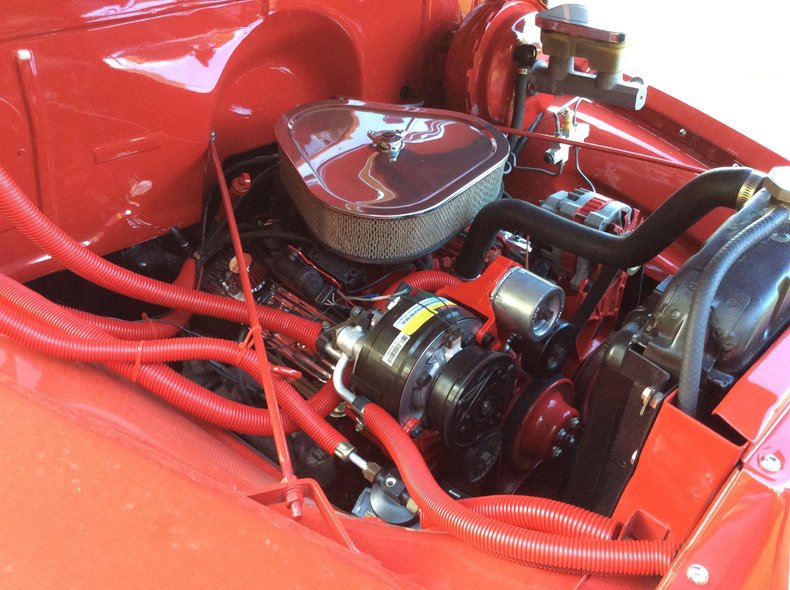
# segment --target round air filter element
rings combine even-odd
[[[392,263],[416,258],[436,250],[467,225],[481,208],[501,196],[503,168],[509,151],[505,136],[488,123],[471,116],[455,112],[344,100],[332,100],[303,105],[288,112],[279,120],[275,130],[281,153],[280,176],[310,230],[317,240],[336,253],[364,262]]]

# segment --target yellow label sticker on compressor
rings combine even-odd
[[[439,309],[457,305],[446,299],[439,297],[430,297],[413,305],[394,322],[393,326],[405,334],[411,336],[433,316],[437,314]]]

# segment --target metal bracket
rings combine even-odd
[[[318,483],[314,479],[304,478],[290,482],[271,485],[248,495],[249,498],[261,504],[268,506],[276,504],[287,504],[291,495],[295,492],[300,493],[306,498],[311,498],[315,504],[333,536],[337,542],[353,551],[359,551],[340,521],[337,514]]]

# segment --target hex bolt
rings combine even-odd
[[[568,438],[569,434],[567,430],[563,428],[561,428],[557,433],[555,439],[558,441],[563,441]]]
[[[709,573],[707,569],[700,564],[691,564],[686,571],[686,575],[689,580],[696,585],[703,586],[707,584],[709,580]]]
[[[570,428],[574,429],[578,428],[581,424],[581,421],[579,417],[575,416],[574,417],[570,419],[569,424]]]
[[[781,470],[782,466],[782,462],[776,455],[772,454],[767,454],[760,457],[759,462],[760,466],[766,471],[770,473],[777,473]]]
[[[375,482],[377,476],[381,470],[381,466],[376,463],[372,461],[368,461],[365,466],[362,473],[365,480],[371,483]]]
[[[396,478],[392,477],[393,476],[388,476],[387,478],[386,476],[384,483],[387,488],[392,488],[396,485],[397,481]]]
[[[562,456],[563,452],[563,449],[557,446],[553,446],[551,452],[551,456],[553,459],[557,459]]]

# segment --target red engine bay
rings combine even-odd
[[[183,0],[105,4],[85,0],[52,7],[15,6],[0,28],[3,134],[0,139],[0,384],[8,535],[0,544],[6,587],[180,586],[470,587],[786,587],[790,570],[788,511],[790,359],[790,167],[780,156],[619,69],[627,34],[595,22],[581,5],[545,6],[537,1],[283,2]]]

